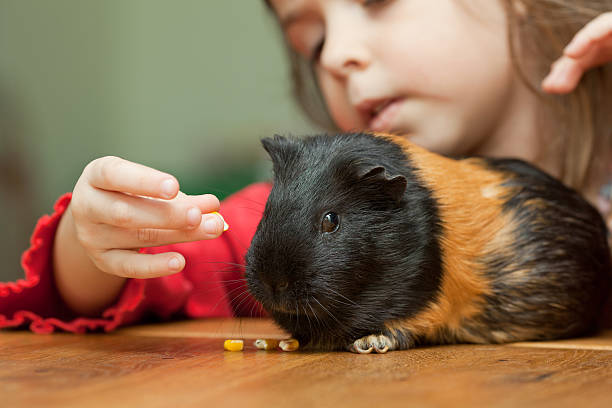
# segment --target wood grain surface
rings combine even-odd
[[[285,338],[285,334],[266,319],[227,319],[192,321],[130,327],[108,334],[73,335],[69,334],[38,335],[23,331],[0,331],[0,406],[5,407],[209,407],[337,407],[341,406],[428,407],[612,407],[612,331],[604,332],[595,337],[542,343],[517,343],[509,345],[463,345],[428,347],[379,355],[359,355],[343,352],[336,353],[270,352],[256,350],[251,342],[256,338]],[[223,340],[228,338],[246,338],[244,352],[223,352]]]

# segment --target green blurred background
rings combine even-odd
[[[0,0],[0,221],[1,231],[0,254],[3,260],[0,282],[23,277],[19,259],[39,216],[50,212],[57,196],[72,189],[87,162],[104,155],[116,155],[174,174],[187,194],[211,192],[223,197],[249,183],[269,177],[268,161],[258,139],[273,134],[301,134],[315,131],[291,100],[288,70],[281,39],[275,21],[259,0]]]

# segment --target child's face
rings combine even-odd
[[[333,119],[345,131],[366,129],[404,134],[413,141],[439,153],[458,154],[481,152],[492,153],[491,141],[501,137],[500,132],[508,135],[510,116],[516,117],[522,102],[517,100],[516,83],[508,51],[505,14],[501,2],[489,0],[271,0],[291,46],[299,53],[313,60],[321,89]],[[532,106],[524,102],[525,109]],[[500,145],[508,145],[507,140]]]

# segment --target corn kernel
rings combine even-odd
[[[289,340],[284,340],[280,341],[279,346],[283,351],[288,351],[286,352],[298,350],[299,346],[299,342],[295,339],[287,339]]]
[[[279,346],[279,341],[274,339],[257,339],[254,343],[254,344],[257,349],[270,351],[275,349]]]
[[[243,340],[235,340],[229,339],[224,341],[224,349],[227,351],[242,351],[243,349],[244,344]]]

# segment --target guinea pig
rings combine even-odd
[[[525,162],[514,159],[473,158],[453,159],[431,153],[395,135],[355,133],[314,136],[298,139],[277,136],[261,140],[273,163],[274,181],[263,215],[246,256],[246,279],[249,290],[281,327],[291,333],[306,349],[381,353],[425,344],[472,343],[496,343],[563,338],[587,334],[597,328],[597,319],[611,285],[610,260],[606,227],[599,213],[574,190]]]

